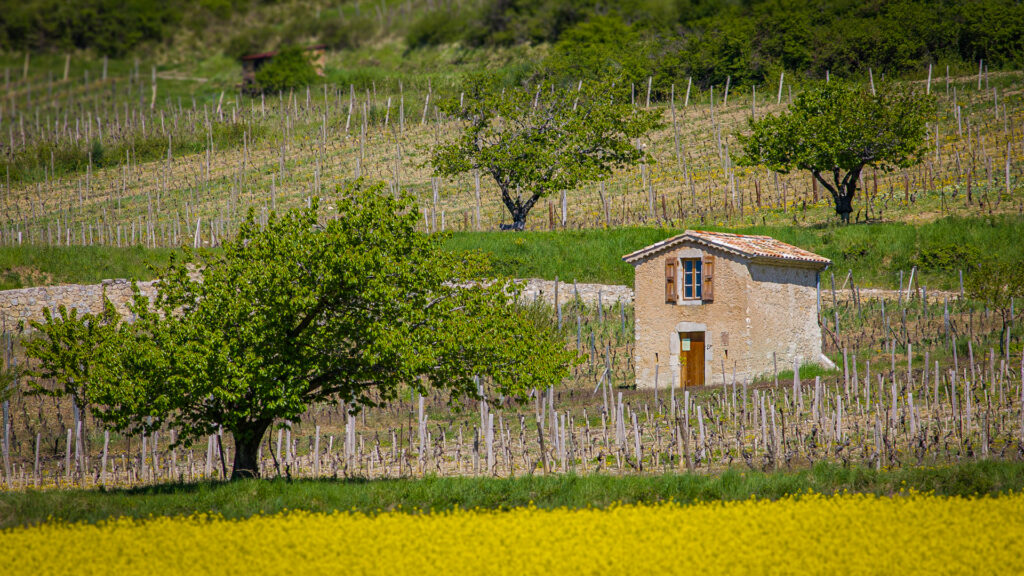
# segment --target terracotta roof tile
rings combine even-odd
[[[753,259],[764,259],[813,265],[823,267],[831,264],[830,260],[814,253],[767,236],[734,234],[730,233],[688,230],[682,234],[659,242],[624,256],[623,260],[631,263],[639,260],[653,253],[685,241],[689,241],[712,246]]]

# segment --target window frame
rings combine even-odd
[[[693,258],[679,258],[679,275],[677,299],[680,302],[703,302],[703,286],[704,282],[703,257],[695,257]],[[687,297],[686,292],[688,287],[691,291],[691,295]],[[690,264],[690,270],[687,272],[687,264]]]

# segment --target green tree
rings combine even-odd
[[[737,134],[743,148],[743,155],[738,162],[745,165],[763,165],[782,174],[795,170],[806,170],[831,193],[836,212],[844,222],[848,222],[860,175],[866,167],[889,171],[914,165],[926,146],[926,121],[934,109],[932,99],[907,89],[884,83],[874,95],[865,87],[838,82],[832,82],[815,86],[801,93],[790,109],[780,114],[749,121],[750,134]]]
[[[367,190],[351,189],[337,202],[336,218],[319,218],[317,206],[271,216],[264,229],[250,215],[235,239],[226,243],[222,254],[201,262],[191,254],[161,272],[159,295],[152,304],[138,294],[130,308],[138,319],[122,326],[103,354],[103,374],[88,389],[97,416],[118,429],[151,430],[164,425],[177,429],[181,443],[224,429],[234,437],[233,478],[256,477],[258,445],[269,427],[284,420],[299,422],[311,403],[340,400],[353,407],[376,406],[393,399],[404,389],[449,391],[453,397],[477,393],[474,376],[490,377],[495,390],[520,398],[532,388],[545,388],[565,377],[574,358],[556,332],[529,319],[508,298],[515,293],[505,281],[485,281],[490,272],[481,254],[452,254],[441,249],[442,238],[414,231],[419,218],[412,198],[391,198],[380,185]]]
[[[659,125],[660,113],[631,106],[628,95],[608,81],[564,88],[544,80],[531,89],[523,88],[504,89],[492,78],[479,75],[469,78],[464,99],[458,98],[442,103],[443,112],[463,122],[463,131],[454,140],[434,148],[430,160],[436,174],[450,176],[475,171],[491,176],[500,191],[502,201],[512,217],[511,230],[524,230],[528,213],[540,199],[554,192],[572,189],[584,182],[606,177],[616,168],[652,160],[637,140]]]
[[[461,39],[466,29],[467,20],[463,11],[458,8],[430,10],[411,22],[406,35],[406,44],[410,50],[430,46],[436,46],[448,43],[453,43]]]
[[[317,78],[317,74],[306,53],[303,49],[292,46],[281,48],[268,63],[264,64],[256,73],[255,77],[256,81],[263,90],[271,92],[279,92],[308,85],[314,83]]]
[[[973,266],[965,281],[965,291],[968,296],[981,302],[999,314],[1002,324],[1000,343],[1001,353],[1005,354],[1005,336],[1010,329],[1024,299],[1024,263],[1017,261],[1003,261],[992,258],[985,258]]]
[[[89,402],[89,387],[95,380],[104,347],[116,333],[119,322],[119,316],[111,303],[104,295],[102,312],[98,314],[87,313],[79,314],[76,308],[67,309],[64,305],[59,306],[56,317],[48,307],[43,310],[44,322],[33,321],[29,324],[36,330],[36,335],[26,341],[26,356],[34,361],[30,374],[34,378],[29,381],[29,392],[36,394],[59,397],[70,397],[76,408],[84,408]],[[47,387],[43,381],[53,382],[57,387]]]
[[[562,34],[558,42],[553,46],[551,54],[544,62],[545,68],[556,78],[573,81],[611,76],[620,76],[628,82],[640,83],[646,81],[650,68],[646,45],[641,36],[633,27],[625,23],[618,16],[601,16],[579,24]]]

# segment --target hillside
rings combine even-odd
[[[274,97],[246,97],[225,92],[212,104],[186,97],[151,97],[152,87],[129,70],[125,76],[104,80],[48,82],[44,69],[9,92],[19,110],[5,126],[14,143],[5,168],[3,243],[45,243],[179,245],[194,238],[198,222],[200,242],[207,245],[230,232],[251,207],[259,212],[304,203],[310,195],[332,195],[335,186],[359,178],[385,181],[417,197],[428,229],[495,229],[505,215],[488,179],[481,179],[478,222],[475,182],[468,176],[454,180],[432,178],[426,155],[432,143],[452,137],[459,127],[441,117],[431,102],[452,96],[451,86],[421,86],[399,79],[357,92],[353,86],[328,85]],[[650,224],[682,226],[825,222],[829,212],[825,195],[815,190],[806,174],[780,175],[734,165],[735,135],[753,111],[759,116],[781,109],[791,97],[791,84],[734,89],[726,96],[721,86],[702,91],[681,80],[668,102],[651,99],[650,106],[662,109],[665,125],[646,141],[657,163],[616,174],[605,182],[566,192],[564,228]],[[939,100],[939,114],[928,130],[937,136],[920,166],[896,173],[868,173],[862,179],[868,196],[857,203],[857,220],[931,219],[945,215],[976,215],[1020,211],[1022,97],[1019,71],[934,79],[931,85]],[[527,224],[534,229],[562,226],[562,204],[557,196],[535,210]],[[649,105],[641,88],[637,106]],[[779,104],[763,93],[782,93]],[[156,93],[162,96],[164,81],[158,78]]]
[[[631,79],[633,105],[661,110],[663,126],[643,142],[656,161],[538,204],[527,223],[533,229],[635,226],[686,227],[818,224],[829,221],[829,198],[803,173],[785,175],[736,166],[737,136],[750,119],[782,111],[809,79],[827,76],[870,82],[899,81],[936,95],[939,111],[929,127],[930,149],[917,167],[895,173],[865,173],[856,207],[858,221],[927,221],[942,217],[1020,213],[1023,150],[1020,46],[1013,44],[1016,4],[990,0],[955,6],[925,2],[888,3],[875,12],[837,5],[636,3],[614,7],[609,16],[571,3],[478,4],[265,2],[133,3],[115,20],[106,0],[57,7],[42,0],[18,4],[0,22],[0,64],[5,67],[5,98],[0,106],[0,144],[4,158],[0,226],[0,244],[142,246],[217,245],[252,208],[260,219],[270,210],[299,205],[362,177],[417,196],[426,230],[495,230],[507,217],[488,178],[433,178],[427,156],[433,145],[457,135],[459,126],[438,112],[439,101],[462,98],[459,83],[467,71],[486,69],[511,85],[529,80],[539,67],[566,82],[588,81],[611,68]],[[246,52],[315,43],[327,45],[323,79],[313,86],[279,94],[239,94],[240,68],[234,58]],[[824,51],[836,28],[848,29],[842,38],[874,49],[833,54]],[[811,10],[833,11],[799,34],[781,25],[805,22]],[[50,8],[62,24],[47,28],[31,17]],[[98,32],[107,27],[124,45],[106,45]],[[792,41],[775,47],[771,38],[781,33]],[[96,34],[83,36],[75,27],[89,24]],[[744,39],[731,52],[725,38]]]
[[[1024,573],[1024,419],[1024,2],[1010,0],[0,0],[0,536],[13,574],[110,572],[275,574],[295,572],[551,574],[574,573],[896,572]],[[698,232],[640,253],[637,271],[621,256],[692,229],[769,236],[828,258],[831,263],[768,240]]]

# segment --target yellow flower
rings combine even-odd
[[[458,510],[435,513],[386,512],[374,515],[346,512],[328,514],[292,512],[229,521],[209,514],[140,520],[116,519],[92,525],[52,523],[0,532],[5,574],[233,574],[340,573],[351,574],[564,574],[851,573],[855,574],[1024,573],[1024,494],[991,498],[949,498],[910,492],[892,498],[850,494],[827,496],[808,494],[776,501],[754,500],[697,504],[619,505],[607,509],[541,510],[531,506],[508,511]]]

